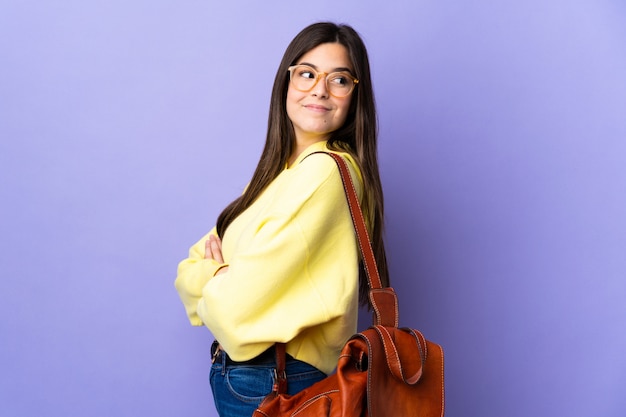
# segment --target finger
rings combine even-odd
[[[204,258],[207,259],[213,259],[211,251],[211,244],[210,239],[209,239],[205,241],[205,249]]]
[[[211,236],[210,242],[210,246],[213,260],[214,259],[220,263],[224,263],[222,255],[221,246],[221,240],[215,236]]]

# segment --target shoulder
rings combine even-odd
[[[331,151],[327,149],[321,150],[317,150],[306,155],[300,162],[298,167],[305,171],[316,171],[321,174],[327,174],[323,177],[340,177],[338,166],[336,160],[328,154],[338,155],[346,162],[352,178],[354,182],[362,183],[361,173],[358,165],[352,156],[346,152]]]
[[[331,153],[339,155],[347,164],[354,188],[360,200],[362,199],[363,189],[363,185],[360,172],[357,165],[349,154],[340,152],[329,151],[313,152],[301,160],[298,166],[294,167],[292,189],[293,194],[306,195],[305,199],[311,203],[315,200],[323,200],[328,204],[342,206],[345,200],[345,193],[343,181],[336,160],[326,153]]]
[[[285,178],[283,191],[287,192],[292,197],[301,196],[301,200],[307,200],[316,195],[328,193],[328,188],[337,188],[342,187],[340,175],[336,162],[330,156],[323,153],[311,153],[299,161],[299,163],[285,173]]]
[[[328,174],[324,176],[336,173],[339,174],[335,160],[324,151],[316,151],[305,156],[295,168],[298,171],[305,171],[309,172],[314,171],[323,174]]]

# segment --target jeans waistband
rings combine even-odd
[[[221,347],[217,341],[214,341],[211,347],[212,363],[222,363],[227,366],[256,365],[275,365],[275,347],[272,346],[259,355],[249,360],[243,361],[234,361],[229,356]],[[289,355],[287,355],[288,359]]]

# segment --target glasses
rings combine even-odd
[[[288,68],[290,75],[290,79],[294,88],[300,91],[305,92],[311,91],[317,84],[322,77],[324,77],[327,91],[334,97],[341,98],[348,96],[353,90],[359,80],[355,78],[349,73],[345,71],[328,73],[315,71],[317,70],[307,65],[296,65]]]

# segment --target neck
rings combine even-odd
[[[296,138],[296,145],[294,150],[288,161],[289,166],[292,166],[295,162],[300,154],[306,149],[313,144],[322,141],[327,140],[327,136],[316,136],[314,137],[300,138]]]

